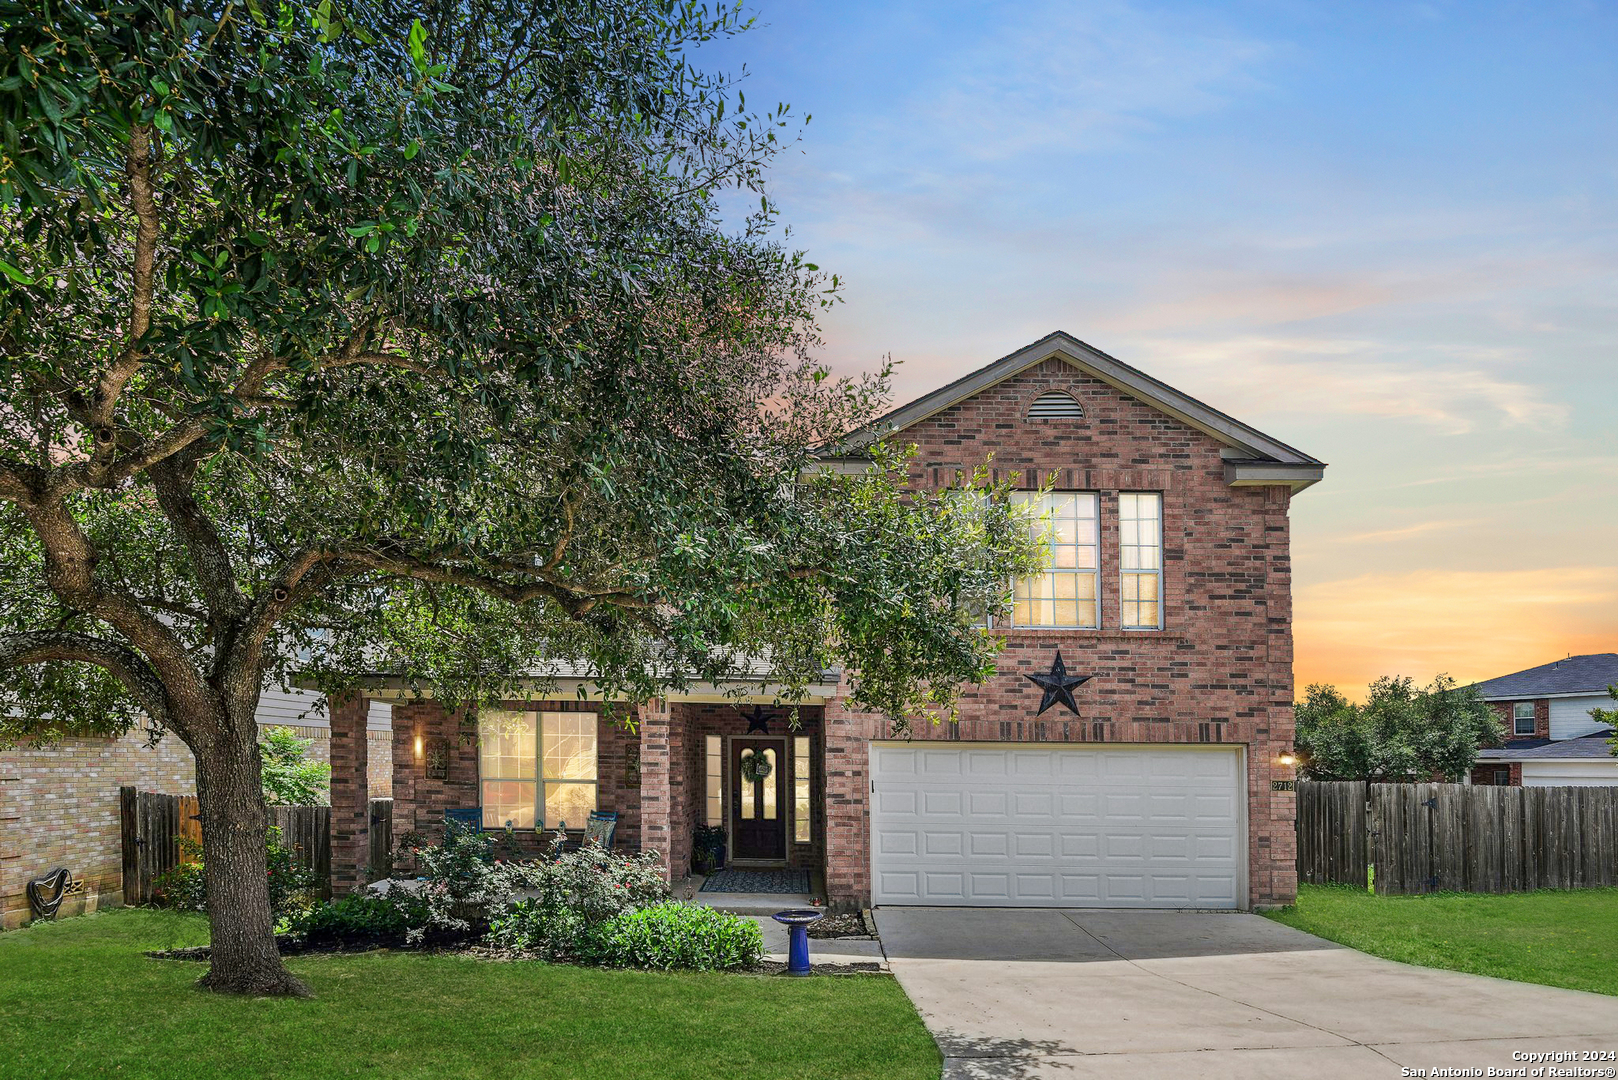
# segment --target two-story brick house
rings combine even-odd
[[[1060,332],[908,404],[837,448],[833,465],[859,468],[861,449],[882,432],[917,447],[912,480],[934,487],[985,461],[1041,505],[1054,555],[1046,573],[1019,583],[998,675],[965,694],[958,721],[894,740],[884,719],[848,709],[845,682],[830,672],[790,731],[769,685],[700,688],[680,698],[617,708],[637,721],[631,732],[576,683],[562,679],[558,700],[513,702],[472,720],[375,678],[365,693],[394,701],[394,830],[437,831],[447,808],[481,807],[488,826],[511,822],[522,831],[578,824],[590,808],[618,811],[620,844],[660,852],[676,877],[690,864],[692,830],[703,824],[725,829],[733,864],[810,868],[833,905],[1135,906],[1244,908],[1290,902],[1296,886],[1292,744],[1292,648],[1288,506],[1293,495],[1321,478],[1324,464]],[[357,881],[367,852],[362,796],[365,741],[343,733],[362,730],[364,698],[333,708],[334,864],[339,880]],[[747,779],[738,764],[756,752],[771,764],[767,778]]]
[[[1497,713],[1506,737],[1501,746],[1483,748],[1470,777],[1471,783],[1516,786],[1618,786],[1618,763],[1608,742],[1613,729],[1591,716],[1592,710],[1609,710],[1617,706],[1607,689],[1618,684],[1618,652],[1573,656],[1479,683],[1476,688]]]

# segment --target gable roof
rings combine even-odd
[[[1479,683],[1477,687],[1485,699],[1528,698],[1546,696],[1605,693],[1608,687],[1618,683],[1618,652],[1574,656]]]
[[[1243,423],[1064,332],[1057,331],[902,406],[827,448],[832,457],[855,455],[880,438],[901,431],[1054,357],[1207,435],[1226,447],[1226,473],[1232,486],[1286,485],[1297,491],[1322,479],[1325,463]]]

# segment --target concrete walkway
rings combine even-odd
[[[1618,1051],[1618,998],[1414,967],[1378,959],[1248,914],[993,909],[887,908],[876,911],[877,927],[892,968],[946,1056],[945,1078],[1209,1078],[1213,1080],[1370,1080],[1403,1076],[1401,1068],[1521,1067],[1512,1052]],[[1615,1061],[1568,1061],[1559,1067],[1612,1068]]]

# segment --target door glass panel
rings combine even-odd
[[[755,816],[755,784],[743,778],[738,770],[736,781],[740,787],[741,805],[741,816],[743,820],[752,820]]]
[[[777,801],[778,776],[775,769],[777,756],[775,750],[767,749],[763,751],[766,763],[770,768],[769,775],[762,781],[763,793],[763,819],[768,820],[776,820],[778,814]]]

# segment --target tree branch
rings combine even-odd
[[[214,524],[205,514],[195,498],[192,483],[196,462],[195,453],[183,453],[154,463],[150,471],[160,508],[176,530],[186,547],[212,619],[223,622],[233,619],[245,609],[246,601],[239,589],[230,555]]]
[[[132,206],[137,224],[133,257],[129,320],[124,348],[101,377],[90,405],[91,434],[95,442],[95,458],[109,463],[116,448],[112,430],[116,402],[141,362],[140,340],[150,328],[159,227],[152,180],[152,129],[146,125],[136,125],[131,129],[126,168]]]
[[[0,669],[54,661],[87,663],[103,668],[121,681],[154,723],[171,728],[174,718],[163,683],[153,668],[134,650],[115,642],[73,631],[53,630],[25,632],[0,636]]]

